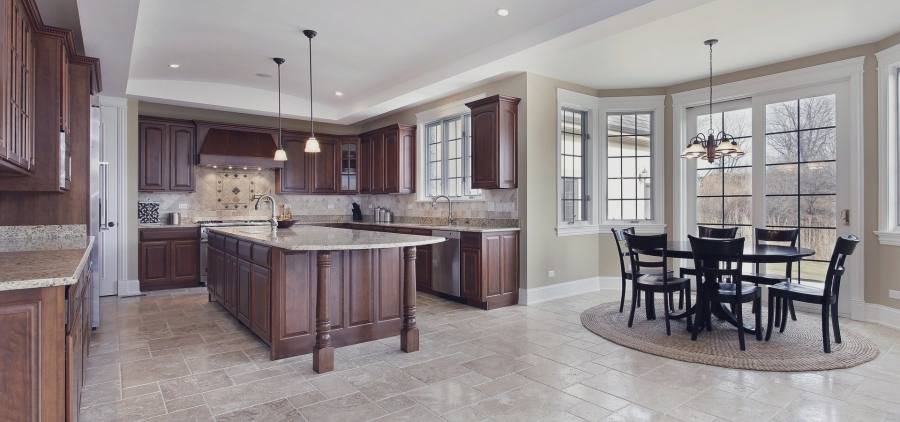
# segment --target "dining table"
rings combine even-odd
[[[781,245],[747,243],[743,252],[743,262],[753,264],[774,264],[800,261],[804,258],[815,255],[816,251],[808,248],[796,247]],[[718,288],[718,282],[714,279],[704,280],[703,285],[698,286],[697,300],[694,306],[679,313],[670,315],[671,319],[683,319],[689,316],[695,316],[693,324],[700,324],[693,329],[711,328],[706,326],[707,316],[702,313],[706,310],[719,319],[728,322],[735,327],[739,325],[732,311],[723,304],[704,306],[700,305],[710,295],[703,293]],[[681,240],[667,241],[667,258],[694,260],[690,240]],[[645,309],[647,320],[656,319],[655,304],[652,292],[645,292]],[[756,327],[742,326],[746,333],[756,334]],[[662,251],[644,251],[648,255],[661,256]]]

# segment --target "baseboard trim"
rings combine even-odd
[[[865,321],[875,323],[900,330],[900,309],[890,307],[878,304],[867,303],[865,309]]]
[[[560,283],[541,287],[519,290],[519,305],[530,305],[596,291],[607,289],[615,289],[617,290],[621,288],[621,279],[618,277],[598,277],[594,277]]]
[[[118,283],[118,296],[123,297],[138,296],[142,294],[140,290],[140,285],[139,280],[120,280]]]

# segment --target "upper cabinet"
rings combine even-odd
[[[472,173],[472,188],[479,189],[501,189],[517,187],[517,120],[519,98],[497,95],[465,104],[471,109]]]
[[[196,151],[196,129],[194,123],[139,117],[139,175],[138,182],[140,191],[193,191],[195,187],[194,170]]]
[[[360,139],[354,136],[337,136],[322,134],[317,136],[320,146],[320,153],[304,153],[306,141],[308,134],[291,132],[284,135],[284,148],[288,157],[277,179],[279,192],[284,193],[347,194],[360,193],[360,167],[363,161],[359,157]]]
[[[395,193],[406,194],[415,192],[415,126],[396,124],[379,129],[361,135],[361,152],[360,193]]]
[[[307,155],[304,151],[306,140],[301,134],[285,132],[283,136],[283,147],[287,155],[288,160],[284,163],[284,167],[278,171],[279,175],[276,179],[278,192],[285,193],[309,193],[310,189],[307,163],[308,161]]]
[[[13,0],[3,2],[0,12],[0,19],[3,28],[0,32],[0,52],[4,65],[0,67],[0,173],[28,174],[34,164],[34,136],[33,132],[34,96],[34,28],[29,19],[23,1]]]
[[[339,178],[337,166],[338,164],[338,147],[337,140],[331,136],[321,135],[318,138],[321,152],[306,154],[310,162],[310,176],[312,180],[312,193],[336,193],[338,190],[338,182]]]
[[[356,193],[360,191],[359,175],[360,161],[359,157],[360,145],[359,137],[341,137],[338,142],[338,161],[339,189],[340,193]]]

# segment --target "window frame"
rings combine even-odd
[[[900,246],[900,170],[900,100],[900,44],[877,52],[878,98],[879,180],[879,214],[878,228],[875,232],[881,245]]]
[[[554,111],[556,122],[556,154],[555,158],[557,195],[556,200],[557,218],[557,235],[562,236],[607,233],[614,227],[634,226],[639,233],[660,233],[666,230],[664,205],[665,175],[664,162],[665,148],[664,139],[665,95],[603,98],[558,88],[557,93],[557,106]],[[635,222],[618,220],[610,220],[606,218],[606,187],[607,151],[606,138],[608,113],[647,113],[651,113],[651,178],[653,191],[651,197],[652,219]],[[587,139],[584,169],[585,178],[585,190],[590,196],[586,210],[587,218],[573,225],[563,220],[561,200],[562,190],[560,161],[562,140],[562,123],[561,112],[564,108],[586,112],[586,135]]]
[[[443,105],[439,107],[421,112],[416,114],[417,125],[416,136],[416,202],[431,202],[433,198],[430,194],[428,163],[428,149],[427,128],[434,123],[441,122],[443,137],[444,121],[471,114],[471,110],[464,104],[485,98],[488,94],[482,93],[464,99]],[[466,156],[471,156],[470,145],[471,140],[470,119],[467,126],[464,118],[463,127],[466,136],[463,140],[462,156],[463,162],[462,169],[467,179],[471,180],[471,166],[466,161]],[[485,200],[483,190],[473,188],[463,185],[467,192],[478,191],[475,195],[452,197],[454,202],[477,202]],[[443,165],[442,180],[446,181],[446,154],[442,158]],[[446,141],[442,141],[442,147],[446,153]]]

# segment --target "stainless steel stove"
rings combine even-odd
[[[246,220],[212,220],[199,222],[200,230],[200,259],[201,283],[205,286],[207,282],[208,244],[208,229],[211,227],[224,227],[247,226],[264,226],[270,224],[268,220],[263,219],[255,220],[250,219]]]

